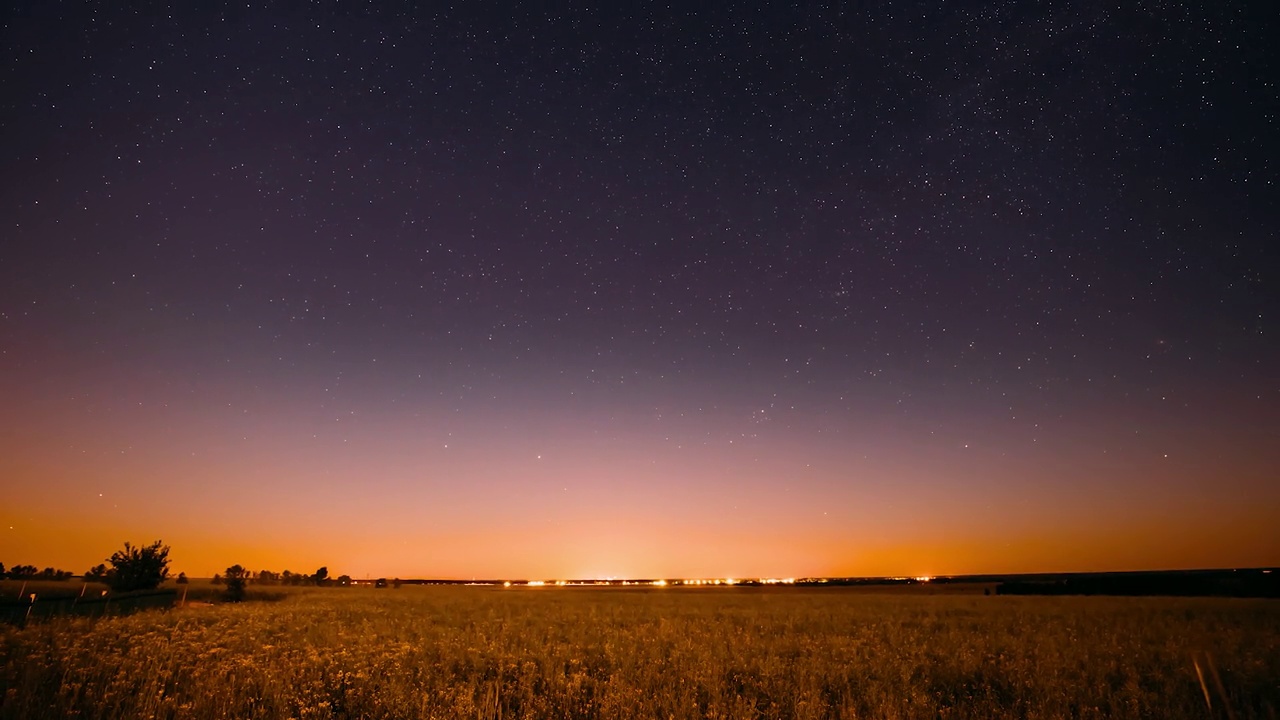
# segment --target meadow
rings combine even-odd
[[[321,588],[291,590],[283,600],[181,608],[100,619],[56,618],[0,629],[0,718],[1144,718],[1275,717],[1280,704],[1280,604],[1274,600],[1062,597],[997,597],[806,588],[631,589],[408,587],[399,589]]]

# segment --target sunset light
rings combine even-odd
[[[1280,694],[1280,2],[1236,2],[350,2],[155,3],[13,0],[0,14],[0,720],[518,718],[522,720],[950,718],[954,719],[1275,720]]]
[[[797,6],[748,4],[733,12],[578,8],[567,18],[421,6],[312,16],[246,6],[234,22],[192,7],[156,15],[88,4],[11,15],[0,272],[0,560],[84,571],[124,541],[163,538],[188,576],[209,577],[234,563],[281,573],[327,566],[358,579],[679,578],[786,578],[1267,566],[1280,564],[1277,339],[1269,268],[1276,267],[1274,168],[1262,148],[1266,63],[1225,38],[1254,26],[1243,20],[1132,58],[1122,41],[1101,61],[1058,34],[999,51],[1039,34],[1041,7],[1000,7],[1021,20],[956,25],[946,9],[926,27],[887,9],[807,14]],[[1126,28],[1127,23],[1088,15],[1079,28]]]

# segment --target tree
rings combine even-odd
[[[85,582],[103,582],[107,581],[109,571],[105,564],[101,563],[87,570],[83,575]]]
[[[232,602],[239,602],[243,600],[245,596],[245,588],[248,577],[248,573],[241,565],[237,564],[227,568],[225,575],[226,590],[225,595],[227,599]]]
[[[326,566],[321,566],[314,574],[312,578],[314,582],[317,586],[322,586],[327,583],[329,572]]]
[[[189,583],[189,580],[185,573],[186,572],[180,572],[176,580],[176,584],[185,585]]]
[[[215,573],[211,580],[211,584],[216,585],[222,585],[224,581],[220,573]]]
[[[6,575],[4,563],[0,563],[0,579],[4,579]]]
[[[23,580],[33,579],[39,572],[38,568],[32,565],[23,565],[19,564],[11,568],[9,572],[10,579]]]
[[[123,551],[117,551],[109,560],[112,566],[108,582],[113,590],[120,592],[135,590],[155,589],[168,577],[169,554],[170,548],[158,540],[150,545],[143,547],[135,547],[126,541]]]
[[[340,586],[349,586],[352,582],[352,578],[348,575],[345,574],[338,577],[337,581]]]

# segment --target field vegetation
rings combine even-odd
[[[98,619],[60,618],[0,629],[0,718],[1073,718],[1273,717],[1280,704],[1280,603],[1270,600],[1042,597],[862,593],[837,589],[612,589],[409,587],[289,589],[281,601],[221,604]]]

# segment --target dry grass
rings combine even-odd
[[[627,590],[440,588],[407,587],[399,590],[327,589],[293,592],[283,602],[205,607],[96,621],[68,619],[0,630],[0,718],[586,718],[599,717],[714,718],[1056,718],[1073,717],[1178,718],[1268,717],[1280,701],[1280,602],[1218,599],[1057,598],[889,595],[810,589]],[[1195,665],[1209,657],[1222,681],[1209,711]]]

